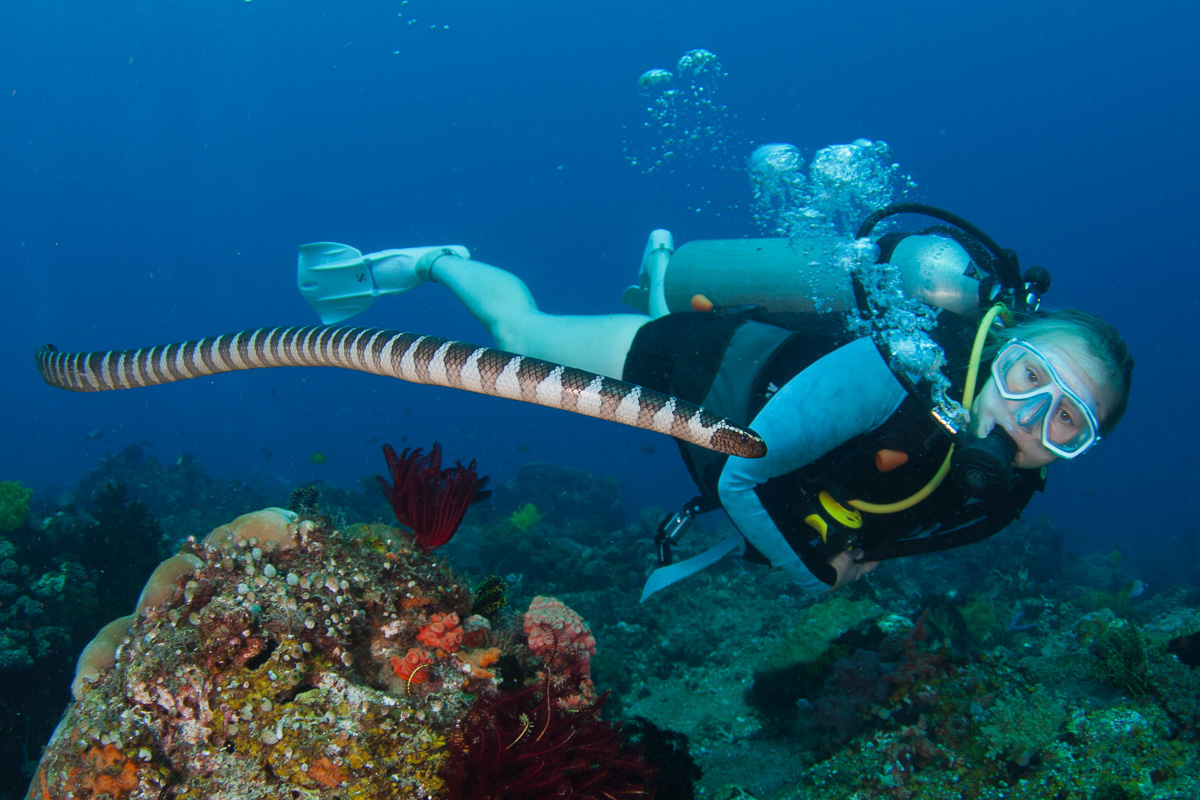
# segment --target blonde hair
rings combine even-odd
[[[1128,404],[1134,361],[1125,342],[1116,329],[1097,315],[1075,309],[1066,309],[1017,318],[1015,326],[992,329],[986,356],[991,359],[1007,341],[1018,338],[1033,342],[1070,343],[1080,348],[1082,356],[1090,362],[1084,365],[1093,379],[1110,393],[1111,405],[1099,423],[1101,436],[1108,436],[1126,412]]]

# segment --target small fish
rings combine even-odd
[[[150,440],[146,439],[140,439],[138,442],[139,445],[143,447],[154,447],[154,442]]]
[[[1141,596],[1146,591],[1146,585],[1141,579],[1134,579],[1121,588],[1120,594],[1128,599],[1132,599]]]
[[[104,434],[102,430],[97,428],[92,430],[85,434],[85,438],[89,440],[94,441],[98,440],[102,438]]]
[[[327,455],[320,451],[317,451],[310,455],[309,459],[311,463],[319,465],[327,463]]]
[[[365,444],[370,445],[377,444],[380,440],[378,436],[372,436],[366,440]]]
[[[270,462],[273,452],[269,448],[263,447],[259,448],[259,452],[263,455],[264,462]]]
[[[655,445],[650,444],[646,444],[640,448],[643,453],[647,455],[653,455],[656,451]]]
[[[531,452],[532,446],[522,444],[517,446],[517,450],[520,452],[525,453]]]

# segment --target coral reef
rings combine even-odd
[[[1122,796],[1166,799],[1200,796],[1200,760],[1195,747],[1200,731],[1200,672],[1182,660],[1200,623],[1192,593],[1165,586],[1112,608],[1092,610],[1082,578],[1114,595],[1131,580],[1132,561],[1103,554],[1075,558],[1063,552],[1045,521],[1014,527],[1000,536],[962,552],[889,563],[865,580],[816,603],[792,595],[785,580],[729,562],[668,589],[641,607],[612,592],[559,595],[584,613],[606,647],[593,661],[595,676],[621,692],[622,711],[668,724],[690,737],[709,796],[795,800],[862,798],[1082,798]],[[722,535],[701,531],[694,549]],[[879,611],[863,616],[851,612],[861,603]],[[823,609],[835,598],[846,604]]]
[[[384,538],[352,535],[278,508],[243,517],[182,548],[189,560],[165,569],[144,595],[162,601],[140,609],[123,637],[109,635],[96,646],[105,656],[83,666],[90,671],[44,754],[27,796],[41,800],[73,797],[148,798],[384,798],[553,796],[565,786],[578,798],[653,796],[653,769],[622,736],[619,725],[599,719],[602,700],[580,702],[584,661],[528,646],[517,636],[476,624],[479,635],[469,646],[458,623],[475,603],[468,586],[408,537]],[[556,601],[546,601],[562,620],[574,613]],[[459,764],[477,765],[464,776]]]
[[[1034,755],[1055,741],[1061,728],[1068,718],[1066,696],[1039,686],[1031,690],[1013,688],[1003,692],[995,699],[978,731],[987,745],[987,754],[989,758],[1005,757],[1021,768],[1028,766]]]
[[[194,461],[166,466],[128,454],[108,459],[75,508],[49,509],[39,488],[29,522],[0,539],[2,650],[29,658],[2,673],[3,774],[14,774],[47,735],[13,699],[44,684],[57,713],[67,701],[75,653],[111,618],[139,608],[133,627],[118,621],[80,660],[77,702],[46,757],[74,752],[67,772],[44,771],[47,791],[133,799],[185,785],[194,797],[210,796],[228,779],[231,797],[413,796],[478,797],[503,791],[545,797],[602,790],[615,797],[642,796],[650,776],[637,752],[660,769],[652,787],[660,799],[691,798],[694,780],[708,797],[773,800],[1062,798],[1171,800],[1200,796],[1200,610],[1200,590],[1155,575],[1149,589],[1132,591],[1140,562],[1107,540],[1097,552],[1076,556],[1065,546],[1070,535],[1045,519],[1023,522],[969,549],[887,563],[868,578],[817,602],[801,596],[780,576],[730,559],[639,604],[640,583],[653,563],[653,531],[663,512],[648,508],[629,525],[612,482],[550,465],[527,465],[486,504],[472,505],[458,534],[433,557],[395,524],[344,524],[345,519],[382,520],[389,512],[371,477],[368,496],[322,485],[295,497],[313,527],[279,510],[253,529],[243,520],[159,567],[139,599],[136,582],[111,587],[87,559],[108,559],[113,546],[156,553],[205,515],[202,492],[223,509],[230,504]],[[699,520],[678,548],[682,559],[727,535],[728,523]],[[596,784],[581,783],[581,745],[605,759]],[[536,505],[542,520],[522,533],[510,516],[527,503]],[[475,571],[469,580],[449,572],[445,558]],[[598,715],[605,714],[633,720],[620,728]],[[235,500],[250,489],[230,483]]]
[[[625,512],[620,498],[619,484],[609,479],[596,479],[584,471],[545,463],[529,463],[521,466],[513,477],[497,490],[496,505],[506,513],[513,513],[526,504],[534,505],[544,521],[584,544],[591,544],[590,538],[623,527],[625,523]]]
[[[139,445],[131,445],[115,453],[105,454],[98,465],[75,487],[58,493],[55,499],[58,508],[69,512],[73,507],[86,507],[107,484],[125,485],[135,499],[146,504],[148,513],[156,519],[175,545],[189,532],[207,531],[249,509],[283,504],[291,487],[282,484],[269,488],[257,483],[211,478],[194,456],[185,453],[164,462]]]
[[[0,538],[0,678],[0,738],[14,746],[0,748],[0,774],[17,774],[33,766],[27,759],[50,734],[68,697],[76,657],[100,627],[115,617],[129,613],[138,599],[138,589],[165,553],[163,530],[144,504],[129,497],[123,485],[106,483],[98,486],[89,511],[61,509],[48,516],[33,515]]]
[[[165,465],[138,446],[102,457],[101,463],[74,488],[39,490],[32,499],[32,512],[19,528],[0,534],[0,678],[0,774],[29,777],[36,763],[39,744],[47,740],[69,698],[76,658],[101,627],[133,609],[141,584],[164,556],[176,550],[187,532],[206,531],[236,515],[232,510],[283,502],[289,495],[282,483],[273,491],[239,481],[210,479],[194,458],[184,455]],[[369,491],[354,493],[326,485],[307,487],[307,510],[333,520],[382,519],[390,513],[371,477]],[[0,800],[19,796],[9,792],[0,781]],[[490,598],[498,610],[504,599],[502,590]]]

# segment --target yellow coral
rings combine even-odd
[[[983,594],[976,594],[971,596],[968,602],[960,610],[960,615],[963,621],[966,632],[971,639],[979,643],[985,642],[996,632],[1000,622],[1000,615],[995,601]]]
[[[1,481],[0,486],[0,532],[9,532],[21,528],[25,523],[29,513],[32,492],[17,481]]]
[[[494,673],[487,668],[497,664],[502,654],[499,647],[490,647],[485,649],[470,650],[462,651],[457,655],[460,659],[471,667],[471,677],[489,679],[494,677]]]
[[[531,530],[541,519],[542,515],[534,504],[530,503],[526,503],[509,517],[509,520],[517,530],[524,532]]]
[[[883,614],[883,608],[868,599],[852,600],[842,596],[836,596],[807,608],[797,616],[784,640],[759,666],[763,669],[776,669],[813,662],[821,657],[833,641],[843,634],[877,618]]]

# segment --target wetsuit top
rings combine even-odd
[[[889,502],[909,496],[933,475],[949,444],[929,420],[926,407],[901,385],[871,338],[852,339],[834,315],[797,315],[781,324],[779,317],[760,321],[742,315],[672,314],[642,326],[627,359],[624,378],[686,398],[752,427],[767,441],[767,455],[759,460],[727,457],[681,444],[688,467],[710,505],[722,505],[749,544],[748,554],[781,569],[807,591],[823,591],[837,579],[827,560],[832,554],[802,521],[811,507],[804,499],[824,487],[842,501],[857,497],[874,502]],[[870,560],[938,550],[985,538],[1011,522],[1042,484],[1035,474],[1024,475],[1009,495],[987,503],[974,502],[947,481],[928,498],[902,514],[868,515],[859,542]],[[948,353],[953,390],[959,390],[965,369],[963,342],[970,339],[970,326],[950,321],[935,337]],[[874,452],[885,446],[912,453],[909,466],[881,476],[874,467]]]
[[[718,484],[720,502],[742,533],[761,555],[809,592],[827,588],[802,561],[768,511],[756,489],[771,480],[803,468],[857,436],[873,431],[886,421],[907,397],[907,392],[889,368],[871,338],[859,338],[821,358],[784,384],[753,418],[750,425],[767,443],[767,455],[759,459],[729,458],[721,472]]]

